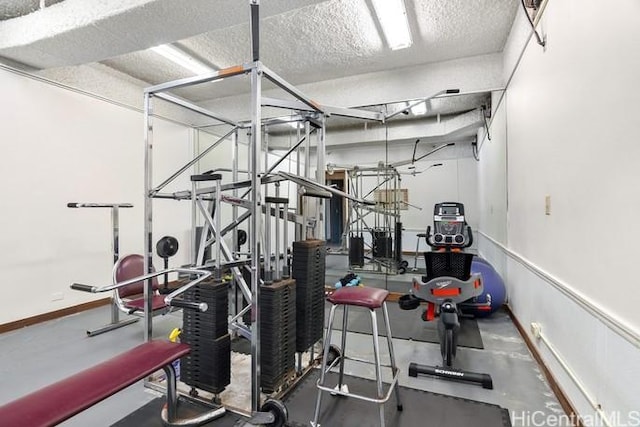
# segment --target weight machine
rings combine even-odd
[[[267,303],[264,297],[278,286],[285,287],[291,271],[289,261],[289,224],[293,223],[295,240],[323,239],[323,203],[335,190],[325,185],[325,121],[330,115],[382,122],[385,115],[373,111],[325,106],[311,99],[263,64],[259,54],[259,0],[250,0],[251,18],[251,62],[206,74],[152,86],[144,90],[145,188],[145,271],[150,271],[153,234],[153,203],[155,199],[190,201],[192,206],[192,240],[196,241],[196,225],[202,223],[198,248],[193,253],[191,267],[211,271],[215,283],[229,282],[230,289],[238,289],[248,304],[245,308],[231,314],[229,329],[251,340],[251,415],[270,425],[279,425],[287,411],[269,401],[261,405],[261,380],[269,366],[261,366],[261,355],[268,350],[270,343],[261,342],[261,317],[257,306]],[[154,183],[153,160],[154,112],[160,102],[169,104],[210,123],[199,127],[214,126],[222,136],[159,184]],[[250,119],[243,121],[233,120],[172,94],[171,90],[231,79],[238,76],[249,76],[251,88]],[[230,140],[232,145],[231,180],[219,172],[190,174],[191,189],[168,193],[166,187],[181,175],[194,172],[203,158],[223,142]],[[268,155],[268,129],[286,121],[297,122],[297,140],[284,155],[270,165]],[[262,94],[262,85],[266,80],[295,99],[266,98]],[[241,179],[238,151],[240,142],[245,136],[248,152],[247,179]],[[248,252],[238,252],[238,226],[248,223]],[[263,117],[264,106],[294,111],[294,115],[284,119],[280,117]],[[290,210],[291,200],[280,193],[285,182],[295,189],[296,210]],[[145,340],[149,340],[152,334],[151,306],[145,304]],[[296,173],[276,171],[283,160],[296,158]],[[225,225],[222,220],[222,208],[224,204],[232,206],[231,222]],[[310,154],[312,138],[316,146],[316,175],[312,175]],[[145,287],[145,298],[151,294],[151,284],[149,280]],[[212,247],[212,260],[206,260],[207,247]],[[224,239],[230,233],[232,241],[230,245]],[[275,217],[275,237],[271,230]],[[229,281],[225,278],[228,271],[233,278]]]
[[[402,257],[402,227],[400,210],[409,203],[402,198],[400,186],[401,180],[400,175],[394,166],[381,164],[376,167],[354,167],[348,171],[348,185],[351,193],[364,200],[373,195],[374,203],[372,205],[349,200],[348,226],[343,235],[343,246],[348,235],[349,249],[349,269],[357,271],[364,271],[383,274],[405,274],[408,264]]]
[[[107,208],[111,210],[112,247],[112,257],[114,266],[118,261],[120,256],[119,249],[119,215],[120,209],[127,208],[133,208],[133,205],[129,203],[85,203],[71,202],[67,204],[67,208]],[[110,323],[96,329],[86,331],[87,336],[91,337],[116,329],[138,322],[139,318],[131,318],[120,321],[119,314],[121,309],[118,303],[119,295],[117,294],[118,290],[114,289],[110,305],[111,318]]]

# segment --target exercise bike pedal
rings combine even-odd
[[[399,297],[398,302],[399,305],[402,310],[412,310],[417,309],[420,305],[420,299],[416,297],[412,294],[406,294]]]

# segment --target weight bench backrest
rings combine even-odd
[[[114,268],[114,272],[113,276],[115,283],[121,282],[147,274],[144,270],[144,256],[137,254],[132,254],[119,259]],[[117,289],[121,299],[144,293],[144,281],[140,281]],[[152,286],[154,291],[160,288],[157,278],[152,278]],[[152,271],[156,271],[155,270],[152,266]]]
[[[443,252],[428,252],[424,253],[426,266],[426,279],[430,280],[437,277],[453,277],[460,280],[468,280],[471,275],[471,267],[474,254],[459,252],[445,251]]]

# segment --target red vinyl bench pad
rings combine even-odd
[[[35,427],[56,425],[159,370],[189,353],[191,349],[186,344],[163,341],[151,341],[138,346],[97,365],[41,389],[0,407],[0,424],[15,427]]]

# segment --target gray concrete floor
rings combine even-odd
[[[459,348],[456,364],[467,370],[489,373],[493,376],[494,390],[486,390],[479,386],[441,380],[427,377],[411,378],[406,373],[409,362],[436,364],[440,362],[439,348],[437,344],[394,339],[393,343],[401,373],[400,382],[402,386],[458,396],[499,405],[514,413],[541,411],[545,414],[561,413],[562,409],[549,387],[542,373],[513,324],[505,313],[499,312],[490,318],[478,320],[485,350]],[[0,335],[0,405],[100,362],[142,342],[143,338],[142,322],[90,338],[86,337],[85,330],[102,324],[110,318],[107,306]],[[143,387],[141,382],[121,392],[66,422],[63,426],[107,426],[155,398],[158,394]],[[372,359],[372,335],[348,333],[346,354]],[[177,313],[154,319],[154,338],[165,338],[173,328],[180,325],[181,315]],[[367,378],[374,378],[373,366],[350,362],[346,366],[347,373]],[[383,359],[388,361],[386,340],[380,339]],[[332,343],[340,343],[340,332],[333,331]],[[378,286],[384,283],[384,277],[369,279],[372,285],[377,280]],[[411,280],[410,273],[394,280]],[[416,322],[421,321],[416,310]],[[391,374],[385,372],[387,381]],[[334,263],[341,260],[330,260]]]

